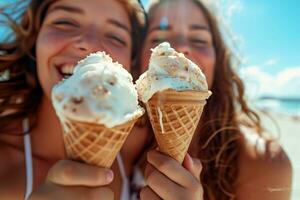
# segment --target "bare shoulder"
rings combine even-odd
[[[290,198],[291,187],[292,183],[292,168],[290,160],[284,150],[278,142],[265,136],[261,136],[249,129],[243,129],[243,136],[240,145],[239,172],[239,176],[237,184],[237,191],[238,199],[242,200],[245,199],[250,200],[254,199],[275,200],[286,200]]]

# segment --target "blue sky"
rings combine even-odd
[[[300,38],[299,40],[300,28],[299,22],[300,16],[300,1],[294,0],[241,0],[241,8],[232,18],[231,24],[233,29],[236,34],[243,38],[244,44],[242,44],[242,50],[248,64],[260,64],[270,62],[271,66],[263,70],[271,73],[275,73],[284,68],[300,66]]]

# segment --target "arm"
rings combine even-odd
[[[237,200],[255,200],[259,199],[268,200],[289,200],[291,192],[292,186],[292,167],[289,159],[284,151],[277,142],[271,141],[273,142],[266,142],[264,146],[266,150],[261,153],[254,153],[249,149],[249,145],[242,151],[240,161],[240,176],[239,181],[237,187]]]

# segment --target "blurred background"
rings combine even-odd
[[[278,136],[280,142],[290,157],[293,167],[294,178],[292,192],[293,200],[300,200],[300,150],[299,146],[300,138],[300,41],[299,37],[300,33],[300,27],[299,23],[300,15],[300,1],[290,0],[203,0],[212,8],[222,22],[228,42],[234,51],[240,56],[241,64],[237,70],[244,81],[246,88],[246,93],[249,101],[260,113],[264,124],[270,131]],[[1,23],[0,26],[0,40],[4,38],[9,33]],[[13,0],[0,0],[0,6],[7,3],[15,1]],[[148,0],[141,0],[147,9]],[[5,78],[6,74],[1,74],[0,79]]]

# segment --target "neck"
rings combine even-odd
[[[33,155],[46,160],[52,160],[56,161],[65,157],[65,153],[62,135],[62,131],[60,123],[50,100],[43,96],[39,107],[37,111],[37,123],[36,127],[32,131],[31,135],[32,145],[32,149]]]

